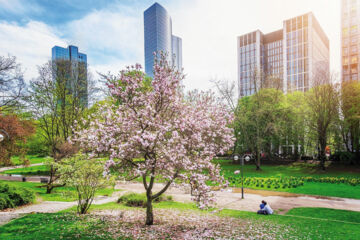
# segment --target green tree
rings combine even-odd
[[[240,141],[245,151],[249,150],[252,152],[256,153],[256,169],[260,171],[261,159],[261,152],[263,152],[271,155],[272,149],[272,142],[278,141],[282,131],[281,124],[282,119],[285,112],[285,99],[283,93],[279,90],[271,88],[265,88],[260,90],[251,96],[241,98],[238,105],[236,112],[235,124],[240,133],[239,136]]]
[[[87,159],[85,155],[77,155],[65,160],[60,164],[58,166],[60,174],[60,181],[67,185],[75,188],[77,192],[78,197],[78,201],[77,212],[80,214],[86,214],[94,199],[96,191],[97,191],[112,184],[113,182],[113,178],[108,178],[108,179],[103,176],[104,168],[104,162],[97,159]]]
[[[341,110],[343,118],[342,127],[343,125],[342,131],[342,135],[344,143],[347,149],[347,151],[355,153],[359,155],[360,153],[360,83],[356,81],[351,81],[342,83],[341,98]]]
[[[333,78],[328,74],[324,71],[319,70],[314,77],[314,87],[306,93],[306,99],[307,109],[306,120],[310,130],[314,133],[317,139],[318,149],[318,158],[320,161],[320,165],[323,170],[325,170],[325,159],[326,161],[325,149],[327,145],[331,124],[335,123],[339,115],[339,93],[338,88]]]

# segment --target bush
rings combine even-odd
[[[8,184],[1,184],[0,182],[0,210],[7,208],[11,208],[34,202],[35,198],[35,193],[25,188],[9,186]]]
[[[145,194],[131,193],[127,193],[129,194],[125,194],[119,198],[117,202],[120,203],[122,203],[127,206],[134,207],[146,207],[146,205],[147,199]],[[173,200],[172,196],[162,195],[160,197],[153,200],[155,202],[171,201]]]
[[[338,162],[342,164],[348,165],[355,164],[356,162],[356,155],[354,153],[348,152],[335,152],[330,158],[331,161]]]

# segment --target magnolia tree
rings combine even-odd
[[[89,128],[78,131],[74,139],[81,146],[94,154],[103,153],[110,153],[110,159],[105,166],[105,173],[109,173],[109,168],[116,165],[118,169],[132,177],[138,176],[142,178],[147,197],[146,224],[153,225],[153,218],[152,201],[157,198],[167,190],[174,181],[182,185],[190,185],[193,198],[201,208],[208,206],[214,199],[214,194],[206,182],[215,182],[222,186],[227,185],[220,175],[220,167],[211,162],[215,155],[223,153],[233,146],[233,130],[227,126],[232,120],[231,115],[224,106],[218,104],[211,93],[198,93],[194,92],[185,97],[182,93],[181,81],[184,75],[170,66],[164,57],[155,60],[153,79],[149,82],[142,71],[139,64],[121,72],[117,80],[108,85],[117,104],[102,108],[103,115],[91,122]],[[160,180],[165,183],[160,191],[153,193],[154,183]]]

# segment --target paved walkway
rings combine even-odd
[[[231,188],[221,191],[216,192],[217,200],[217,204],[219,208],[225,208],[248,211],[252,211],[254,212],[258,210],[261,200],[267,201],[273,209],[282,214],[293,208],[304,207],[315,207],[339,209],[356,211],[360,211],[360,200],[352,199],[328,197],[321,197],[292,194],[288,196],[267,196],[256,194],[256,191],[250,191],[253,193],[245,193],[245,198],[241,200],[241,194]],[[175,201],[186,202],[191,202],[191,195],[182,190],[172,187],[164,194],[172,195]],[[129,191],[138,192],[140,193],[145,192],[142,183],[123,183],[118,185],[115,187]],[[153,188],[157,191],[162,188],[162,184],[156,184]]]
[[[269,194],[255,195],[256,191],[250,191],[251,193],[245,193],[245,199],[241,199],[241,193],[239,193],[237,189],[228,188],[230,189],[216,192],[218,208],[224,208],[256,212],[258,210],[261,199],[267,201],[273,209],[282,214],[293,208],[304,207],[315,207],[339,209],[356,211],[360,211],[360,200],[353,199],[326,197],[321,197],[291,194],[287,196],[279,195],[281,196],[269,196]],[[7,223],[12,219],[17,218],[30,213],[48,213],[57,212],[71,207],[76,205],[76,202],[62,202],[47,201],[40,203],[17,208],[6,212],[0,212],[0,225]],[[145,192],[142,183],[123,183],[118,183],[115,188],[124,190],[126,191],[116,192],[110,197],[97,197],[93,204],[102,204],[116,201],[118,197],[126,192],[136,192],[141,193]],[[192,202],[190,194],[183,190],[172,187],[164,194],[172,195],[175,201],[184,202]],[[154,184],[154,192],[159,190],[164,186],[161,184]],[[263,193],[265,191],[259,191],[259,193]]]
[[[30,164],[29,166],[20,165],[14,166],[4,167],[0,168],[0,172],[1,172],[14,169],[21,168],[36,166],[44,165],[44,163],[38,163],[34,164]]]

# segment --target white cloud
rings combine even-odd
[[[340,10],[338,1],[319,0],[315,1],[311,0],[256,0],[250,1],[228,0],[195,0],[171,1],[164,3],[159,2],[167,9],[172,18],[173,33],[183,39],[183,66],[187,76],[184,82],[187,89],[207,89],[212,87],[209,79],[216,77],[236,81],[237,76],[236,37],[243,34],[259,29],[266,33],[282,28],[283,20],[312,11],[330,40],[330,52],[331,70],[340,71]],[[56,29],[50,27],[43,23],[31,21],[23,27],[13,23],[0,22],[0,56],[9,53],[17,56],[19,61],[26,67],[27,75],[32,76],[36,73],[36,65],[41,64],[51,57],[51,46],[58,45],[65,47],[69,44],[78,45],[80,51],[88,54],[88,62],[92,71],[116,73],[127,65],[144,62],[143,12],[147,7],[143,3],[130,6],[125,6],[120,3],[104,9],[94,11],[82,18],[68,23]],[[64,35],[68,41],[60,37]],[[1,4],[5,0],[0,0]]]
[[[114,66],[120,66],[133,64],[137,62],[142,63],[144,54],[143,45],[143,32],[142,11],[138,11],[120,5],[107,9],[94,11],[84,17],[84,18],[70,22],[63,28],[64,31],[68,31],[71,35],[69,37],[74,44],[79,46],[80,51],[88,52],[88,61],[90,65],[97,66],[109,66],[110,70],[114,71]]]
[[[41,22],[31,21],[25,25],[21,26],[15,23],[9,23],[4,21],[0,23],[0,55],[5,56],[9,54],[17,57],[17,62],[22,64],[23,70],[25,70],[25,79],[28,80],[37,76],[37,65],[43,64],[51,58],[51,48],[55,45],[66,45],[65,40],[61,39],[57,36],[52,28]]]
[[[43,10],[40,6],[33,2],[29,4],[29,1],[23,0],[0,0],[0,8],[5,11],[8,12],[15,14],[23,14],[27,13],[32,12],[38,13],[43,11]]]

